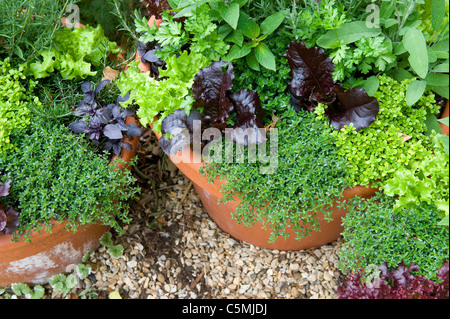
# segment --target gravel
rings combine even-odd
[[[91,265],[91,273],[69,293],[64,294],[48,285],[44,286],[46,299],[75,299],[84,297],[106,299],[111,298],[136,299],[336,299],[336,289],[342,279],[342,273],[336,268],[337,252],[343,244],[340,240],[320,247],[302,251],[282,251],[260,248],[244,242],[237,241],[217,227],[205,211],[190,181],[163,156],[151,132],[147,131],[142,137],[139,152],[139,163],[134,171],[142,188],[141,197],[130,202],[132,222],[124,226],[125,234],[120,236],[112,231],[113,245],[122,245],[123,253],[115,258],[106,246],[100,246],[85,263]]]

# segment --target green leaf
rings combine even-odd
[[[444,19],[446,12],[446,5],[445,0],[433,0],[432,3],[432,26],[435,31],[438,31],[440,28]]]
[[[406,94],[406,98],[405,98],[407,105],[411,106],[415,104],[423,95],[427,86],[427,82],[418,80],[415,80],[409,84]]]
[[[237,29],[232,32],[232,33],[227,36],[225,40],[228,41],[232,42],[242,47],[244,39],[244,37],[242,33],[239,29]]]
[[[100,239],[100,242],[103,246],[108,247],[112,246],[113,243],[112,238],[112,234],[110,232],[106,232]]]
[[[443,226],[449,226],[449,215],[447,214],[438,224],[438,225]]]
[[[425,80],[429,85],[434,86],[448,86],[449,84],[449,76],[448,74],[436,73],[430,73],[426,76]]]
[[[447,126],[449,126],[449,117],[445,117],[447,118],[439,119],[438,121],[443,124]]]
[[[239,28],[245,36],[251,39],[256,39],[260,34],[260,28],[256,22],[251,19],[250,18],[246,13],[242,12],[241,11],[239,18],[238,26]]]
[[[433,92],[447,99],[449,99],[450,92],[449,91],[449,87],[448,85],[446,86],[432,86],[431,88]]]
[[[441,139],[443,143],[444,151],[448,156],[450,151],[449,148],[449,136],[442,135],[444,136],[440,136],[440,140]],[[448,127],[448,122],[447,125]]]
[[[410,63],[411,67],[416,73],[420,78],[425,78],[428,72],[428,66],[429,64],[427,47],[425,38],[422,32],[415,28],[410,28],[405,34],[403,38],[403,43],[405,48],[408,52],[410,54],[408,59]]]
[[[110,253],[112,257],[116,258],[120,258],[118,257],[122,256],[123,252],[124,249],[122,245],[119,244],[119,245],[112,246],[108,248],[108,252]]]
[[[433,72],[440,73],[449,73],[450,71],[449,65],[449,61],[446,61],[446,62],[436,65],[432,70]]]
[[[433,130],[438,133],[442,133],[442,131],[437,118],[436,119],[436,115],[432,114],[429,111],[426,116],[425,124],[427,128],[427,133],[426,131],[425,135],[429,135],[431,134]]]
[[[276,62],[275,57],[274,55],[266,45],[262,43],[260,43],[255,49],[255,55],[256,59],[261,65],[270,70],[276,71]]]
[[[239,59],[246,56],[247,55],[251,52],[251,50],[250,46],[246,43],[241,48],[239,45],[235,44],[231,49],[228,54],[224,57],[224,61],[231,62],[237,59]]]
[[[364,85],[363,87],[369,96],[374,96],[375,94],[378,90],[380,83],[379,78],[376,76],[372,76],[365,80]]]
[[[224,5],[219,8],[219,11],[223,19],[234,29],[238,28],[237,27],[240,15],[240,11],[239,4],[237,3],[232,3],[228,6]]]
[[[37,286],[34,286],[33,291],[30,295],[30,299],[41,299],[43,298],[45,294],[45,290],[42,286],[38,285],[35,285]]]
[[[337,29],[329,31],[318,39],[317,43],[320,47],[328,49],[332,48],[336,48],[342,45],[352,43],[359,40],[363,37],[371,37],[379,35],[381,33],[381,29],[377,28],[368,28],[365,21],[353,21],[355,22],[344,23]]]
[[[255,53],[253,50],[251,53],[246,56],[246,61],[249,67],[254,70],[256,71],[260,71],[260,65],[257,59],[256,58]]]
[[[274,14],[273,14],[265,19],[261,24],[260,26],[261,30],[261,33],[267,35],[273,33],[281,24],[284,20],[285,16],[283,12],[278,12]]]

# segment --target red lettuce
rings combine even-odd
[[[288,60],[291,70],[290,74],[292,79],[289,83],[288,88],[291,94],[291,104],[297,112],[302,109],[310,111],[319,103],[328,105],[326,114],[328,117],[331,125],[338,130],[352,123],[356,130],[362,129],[369,126],[374,122],[379,111],[379,104],[375,97],[371,97],[361,88],[354,88],[346,90],[341,86],[335,83],[332,76],[335,66],[331,60],[322,49],[315,47],[307,49],[304,43],[291,42],[285,55]]]
[[[291,42],[285,55],[288,60],[289,65],[291,69],[290,74],[292,79],[289,83],[290,92],[299,100],[300,104],[304,104],[308,110],[312,110],[312,102],[328,104],[334,102],[335,98],[334,90],[335,84],[333,80],[332,75],[335,66],[330,58],[324,53],[323,49],[314,47],[307,49],[304,43]]]
[[[0,234],[10,234],[14,232],[19,224],[19,219],[18,217],[19,213],[13,208],[9,206],[3,205],[5,204],[0,204]],[[0,183],[0,197],[6,197],[9,193],[12,182],[10,178],[6,183]]]
[[[261,102],[257,92],[246,89],[230,94],[230,98],[236,110],[238,122],[235,127],[233,139],[237,144],[245,146],[259,144],[266,141],[266,137],[262,135],[260,129],[264,127],[264,121],[265,113],[261,105]]]
[[[380,275],[370,283],[365,283],[363,279],[363,272],[360,270],[350,276],[345,278],[343,283],[337,288],[338,299],[449,299],[449,262],[445,261],[443,265],[438,272],[438,278],[441,282],[436,283],[423,275],[414,274],[420,269],[412,262],[408,267],[401,262],[397,268],[393,269],[388,269],[386,263],[379,267]]]
[[[194,78],[194,83],[192,87],[193,96],[196,108],[203,108],[204,112],[203,120],[208,126],[220,128],[225,128],[227,124],[226,121],[234,107],[232,103],[227,96],[228,92],[232,87],[234,78],[233,67],[231,63],[221,62],[214,62],[209,66],[199,71]]]

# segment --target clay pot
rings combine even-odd
[[[313,232],[308,236],[299,241],[295,239],[295,233],[289,230],[285,231],[290,234],[287,239],[279,238],[272,245],[268,242],[271,232],[270,228],[263,229],[261,223],[257,222],[254,226],[250,227],[238,224],[236,220],[232,218],[232,213],[241,201],[237,198],[233,201],[223,205],[218,203],[218,200],[223,197],[220,191],[221,183],[227,182],[216,178],[213,184],[207,182],[207,178],[200,175],[199,170],[203,164],[198,162],[199,155],[186,148],[183,152],[179,152],[176,156],[168,156],[172,161],[193,183],[195,189],[201,200],[204,207],[213,221],[224,231],[231,235],[234,238],[251,244],[258,247],[280,250],[303,250],[323,245],[334,241],[341,237],[343,227],[341,224],[341,219],[347,212],[346,210],[337,208],[338,203],[334,202],[332,215],[333,221],[327,222],[321,213],[316,214],[320,222],[320,232]],[[375,195],[378,189],[368,187],[359,186],[352,188],[348,188],[344,190],[343,196],[340,200],[348,199],[357,195],[364,198],[369,198]],[[158,139],[162,136],[155,133]]]
[[[91,224],[78,227],[76,232],[66,229],[67,222],[61,223],[55,222],[51,228],[51,232],[41,231],[41,233],[36,232],[32,232],[31,237],[31,242],[25,242],[21,239],[17,242],[12,242],[12,235],[0,235],[0,287],[9,286],[14,283],[41,284],[46,284],[53,275],[60,273],[72,271],[74,266],[81,262],[83,256],[90,250],[94,250],[98,248],[100,244],[100,239],[109,228],[103,225]],[[133,147],[133,151],[123,149],[120,157],[127,163],[135,156],[139,140],[136,136],[132,141],[124,139],[124,142],[129,142]],[[134,117],[130,116],[127,119],[126,124],[139,124]],[[113,163],[115,156],[109,165],[114,165],[121,170],[128,169],[127,165],[119,165]]]

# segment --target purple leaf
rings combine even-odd
[[[121,97],[123,96],[118,96],[117,101],[118,104],[128,101],[128,100],[130,96],[130,92],[128,92],[125,96]]]
[[[184,110],[178,109],[164,119],[161,126],[161,131],[163,135],[159,141],[161,147],[166,154],[173,156],[177,154],[177,152],[183,149],[191,143],[195,120],[201,120],[201,113],[194,109],[191,111],[189,116],[187,116]],[[170,134],[170,139],[166,136]]]
[[[110,84],[110,80],[104,80],[100,82],[97,86],[94,92],[94,94],[96,94],[102,90],[104,86],[106,86],[109,82]]]
[[[117,125],[113,124],[107,124],[103,129],[103,134],[110,139],[122,139],[123,137],[121,130]]]
[[[195,100],[195,107],[204,107],[204,120],[210,123],[214,126],[226,124],[226,120],[233,109],[233,105],[229,100],[227,95],[229,90],[232,88],[234,78],[233,67],[231,64],[222,61],[218,62],[217,61],[199,71],[194,78],[194,82],[192,87],[193,97]]]
[[[87,133],[89,132],[89,128],[87,123],[84,121],[78,121],[70,124],[69,125],[73,132],[77,134]]]
[[[303,100],[307,100],[320,103],[329,104],[335,100],[333,89],[335,85],[332,75],[335,66],[332,61],[321,48],[313,47],[308,49],[304,43],[299,43],[292,41],[285,56],[288,60],[291,70],[290,75],[293,77],[289,84],[291,91],[297,99]]]
[[[237,113],[237,123],[234,136],[234,141],[241,145],[247,146],[251,144],[259,144],[266,141],[266,137],[262,135],[260,129],[264,129],[264,121],[265,113],[261,105],[261,101],[257,92],[246,89],[230,94],[230,99],[232,102]]]
[[[0,205],[0,234],[10,234],[14,232],[19,224],[19,217],[18,219],[19,214],[16,210],[11,207],[7,207],[4,205]]]
[[[337,100],[333,105],[327,108],[326,114],[330,120],[330,124],[337,130],[339,130],[353,122],[353,127],[358,130],[368,127],[375,121],[379,111],[379,104],[376,98],[369,96],[363,88],[353,88],[346,91],[340,87],[336,88]]]
[[[10,179],[5,183],[0,183],[0,197],[7,197],[5,196],[9,195],[9,191],[12,183],[12,180]]]
[[[139,136],[142,134],[141,130],[137,125],[133,124],[128,124],[126,127],[126,135],[130,137]]]

